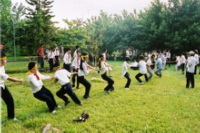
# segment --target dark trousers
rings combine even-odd
[[[191,87],[194,88],[195,87],[194,74],[195,73],[186,72],[186,88],[189,88],[191,82]]]
[[[55,62],[59,64],[59,56],[55,56]]]
[[[5,89],[4,90],[1,86],[1,96],[3,100],[7,106],[7,116],[9,119],[13,119],[15,116],[14,105],[14,101],[12,96],[7,87],[5,85]]]
[[[114,85],[114,81],[109,77],[108,78],[106,71],[105,73],[101,75],[101,76],[103,80],[107,81],[108,85],[104,88],[105,91],[109,91],[109,90],[113,91],[114,90],[113,83]]]
[[[63,68],[67,70],[69,72],[71,72],[71,64],[65,64],[64,62],[63,67]]]
[[[138,73],[135,77],[138,81],[139,82],[141,83],[143,81],[139,78],[144,75],[146,82],[148,82],[148,79],[147,74],[144,74]]]
[[[197,66],[199,65],[195,65],[195,70],[194,75],[198,74],[197,73]]]
[[[57,91],[56,95],[60,98],[65,102],[68,102],[69,101],[67,97],[65,96],[66,92],[76,104],[81,104],[81,102],[73,91],[72,88],[71,84],[70,83],[66,83],[68,84],[63,85],[59,91]]]
[[[150,80],[151,79],[153,75],[153,71],[151,67],[147,67],[147,72],[148,70],[149,75],[148,79]]]
[[[42,70],[44,67],[44,57],[39,57],[40,67]]]
[[[49,59],[49,70],[52,71],[53,69],[53,59]]]
[[[91,89],[91,85],[84,77],[84,76],[79,77],[78,75],[78,80],[80,84],[81,82],[82,86],[83,84],[85,88],[85,92],[84,97],[89,97],[90,89]]]
[[[36,98],[42,101],[45,101],[48,107],[50,112],[52,112],[57,106],[56,102],[53,95],[50,90],[49,90],[43,86],[41,90],[40,91],[33,94],[35,98]]]
[[[72,79],[72,86],[75,86],[75,81],[77,81],[77,86],[75,87],[79,88],[78,75],[79,74],[73,74]],[[78,68],[77,70],[73,69],[73,72],[78,72]],[[77,79],[76,80],[76,78],[77,78]]]
[[[185,63],[182,63],[181,66],[182,73],[184,74],[185,68]]]
[[[127,73],[123,76],[127,79],[127,82],[125,86],[125,88],[129,88],[131,81],[131,80],[130,76],[128,72],[125,72]]]
[[[162,72],[161,74],[162,69],[157,69],[155,72],[156,75],[160,77],[162,77]]]

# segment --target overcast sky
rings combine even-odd
[[[81,18],[84,20],[91,17],[91,16],[95,16],[99,15],[101,9],[109,14],[115,14],[113,13],[121,14],[121,11],[124,9],[128,11],[129,12],[133,12],[134,9],[138,10],[136,11],[142,10],[149,7],[152,0],[54,0],[53,5],[52,11],[55,16],[53,19],[53,21],[57,21],[60,23],[56,26],[62,27],[66,27],[66,24],[61,20],[66,19],[73,20],[71,19]],[[26,0],[11,0],[13,4],[19,2],[17,3],[22,3],[23,5],[28,6],[28,4],[24,1]],[[167,0],[161,0],[159,1],[166,2],[167,2]]]

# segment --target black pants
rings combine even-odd
[[[59,65],[59,56],[55,56],[55,63],[58,63]]]
[[[84,98],[85,98],[89,97],[90,89],[91,89],[91,85],[84,77],[84,76],[79,77],[78,75],[78,82],[82,84],[83,86],[84,84],[85,90]]]
[[[42,101],[45,101],[48,107],[50,112],[52,112],[57,106],[56,102],[53,95],[50,90],[49,90],[43,86],[41,90],[40,91],[33,94],[35,98],[36,98]]]
[[[191,82],[191,87],[194,88],[195,87],[194,74],[195,73],[186,72],[186,88],[189,88]]]
[[[135,77],[138,81],[139,82],[141,83],[143,81],[139,78],[144,75],[146,82],[148,82],[148,79],[147,74],[144,74],[138,73]]]
[[[3,100],[7,106],[7,116],[9,119],[13,119],[15,116],[14,105],[14,101],[12,96],[7,87],[5,85],[5,89],[4,90],[1,86],[1,96]]]
[[[184,74],[185,68],[185,63],[182,63],[181,66],[182,73]]]
[[[197,73],[197,66],[199,65],[195,65],[195,70],[194,75],[198,74]]]
[[[49,70],[52,71],[53,69],[53,59],[49,59]]]
[[[44,57],[39,57],[40,67],[42,69],[44,69]]]
[[[71,72],[71,64],[65,64],[64,62],[63,67],[63,68],[67,70],[69,72]]]
[[[101,75],[102,79],[106,81],[107,81],[108,85],[103,89],[106,91],[113,91],[114,90],[113,83],[114,85],[114,81],[109,77],[108,78],[106,71],[105,73]]]
[[[125,86],[125,88],[129,88],[131,81],[131,79],[128,72],[125,72],[127,73],[123,76],[127,79],[127,82]]]
[[[74,74],[72,77],[72,86],[75,86],[75,81],[77,81],[77,85],[76,87],[79,88],[78,75],[79,74]],[[73,72],[78,72],[78,68],[77,70],[73,69]],[[77,77],[77,80],[76,79]]]
[[[63,85],[59,91],[56,92],[58,93],[56,93],[58,97],[62,99],[64,102],[68,102],[69,101],[67,97],[65,96],[66,92],[76,104],[81,104],[81,102],[73,91],[72,88],[71,84],[70,83],[66,83],[68,84]]]

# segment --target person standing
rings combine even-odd
[[[149,74],[148,80],[150,80],[151,79],[153,75],[153,71],[151,67],[153,65],[152,60],[154,60],[154,56],[153,55],[149,58],[148,56],[147,63],[146,62],[147,66],[147,71]]]
[[[40,67],[43,72],[44,68],[44,56],[45,58],[44,49],[44,45],[40,46],[37,50],[37,52],[39,57]]]
[[[53,69],[53,66],[55,57],[54,48],[53,47],[51,48],[50,49],[48,53],[48,56],[49,68],[50,73]]]
[[[7,118],[10,119],[14,120],[15,121],[18,119],[16,118],[15,117],[14,102],[14,101],[13,97],[8,88],[5,84],[6,79],[7,80],[15,82],[20,82],[25,81],[21,79],[17,79],[9,76],[5,73],[6,59],[5,53],[1,51],[0,56],[0,89],[1,95],[0,95],[3,100],[7,106]]]
[[[54,62],[59,64],[59,60],[60,52],[58,47],[55,43],[54,50],[55,60],[56,61]]]
[[[197,67],[199,63],[199,59],[198,50],[195,50],[195,54],[194,57],[196,62],[195,65],[195,70],[194,75],[198,74],[197,73]]]
[[[188,53],[188,57],[186,63],[187,63],[186,70],[186,88],[190,88],[189,87],[191,83],[191,88],[194,88],[195,86],[194,74],[195,70],[196,61],[194,57],[194,53],[195,52],[191,51]]]
[[[73,54],[73,58],[76,58],[77,56],[77,51],[80,51],[80,47],[77,45],[75,50]]]
[[[182,71],[182,74],[184,74],[185,68],[186,59],[184,54],[181,54],[180,59],[180,67]]]
[[[162,73],[161,72],[163,68],[162,67],[162,61],[160,55],[158,55],[156,62],[156,68],[157,66],[155,73],[157,76],[162,77]]]
[[[130,76],[128,72],[128,68],[130,68],[130,65],[128,64],[130,60],[130,58],[128,57],[126,57],[122,67],[122,74],[127,80],[125,87],[126,90],[128,90],[130,86],[131,82],[131,80]]]
[[[72,61],[71,53],[71,49],[69,48],[67,48],[64,56],[63,59],[64,62],[63,67],[65,69],[69,72],[71,72],[71,59]]]
[[[140,77],[144,75],[146,82],[148,82],[147,71],[146,64],[144,56],[140,56],[139,67],[139,72],[135,77],[137,81],[138,81],[140,85],[144,84],[140,78]]]

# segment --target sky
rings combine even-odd
[[[98,16],[101,10],[109,14],[121,14],[122,10],[126,10],[129,12],[133,12],[134,9],[136,9],[136,11],[144,10],[144,9],[149,7],[152,0],[54,0],[52,10],[55,17],[51,20],[59,22],[56,26],[63,28],[67,27],[65,23],[64,24],[63,19],[74,20],[72,19],[80,18],[84,20],[93,16]],[[25,0],[11,0],[13,4],[18,3],[16,2],[21,3],[25,6],[29,6],[26,2]],[[162,2],[166,2],[169,0],[159,0]]]

